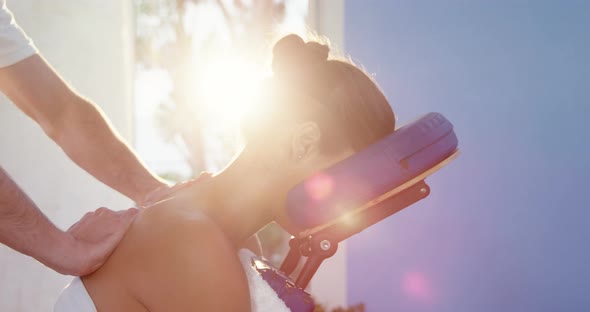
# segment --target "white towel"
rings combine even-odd
[[[291,311],[277,294],[255,269],[252,265],[252,258],[256,255],[247,249],[241,249],[238,253],[248,280],[251,302],[251,312],[266,312],[270,311],[277,312],[289,312]]]

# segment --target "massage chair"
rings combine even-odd
[[[316,173],[297,185],[288,193],[286,207],[290,222],[302,230],[291,238],[287,255],[279,269],[273,267],[270,263],[259,257],[252,257],[252,266],[258,273],[273,289],[291,311],[298,312],[312,312],[315,306],[310,294],[304,290],[324,260],[336,254],[339,243],[403,209],[427,197],[431,190],[425,179],[455,159],[459,154],[458,141],[453,129],[453,125],[440,113],[430,113],[396,130],[389,135],[365,149],[321,172]],[[305,262],[298,274],[292,274],[303,258]]]

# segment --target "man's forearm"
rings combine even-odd
[[[149,171],[137,156],[133,153],[131,149],[117,134],[99,108],[88,101],[76,96],[70,100],[69,108],[59,122],[52,137],[56,142],[75,163],[102,182],[137,202],[142,202],[146,194],[165,184]]]
[[[138,158],[118,135],[97,106],[77,95],[39,55],[35,55],[11,66],[0,68],[0,89],[24,112],[36,121],[51,138],[58,143],[71,159],[81,167],[102,182],[137,202],[141,202],[146,194],[164,184],[144,166]]]
[[[54,226],[32,201],[18,186],[0,166],[0,243],[5,245],[17,251],[30,256],[51,267],[55,266],[60,260],[55,257],[65,257],[67,253],[67,246],[72,242],[72,238]]]

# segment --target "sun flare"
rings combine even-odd
[[[196,72],[198,76],[194,77],[195,86],[191,91],[191,100],[199,104],[198,114],[202,114],[203,119],[209,127],[220,128],[232,128],[238,125],[242,116],[250,111],[258,108],[254,100],[260,81],[264,76],[263,71],[256,65],[238,57],[230,57],[224,56],[206,63],[204,67],[199,68]]]

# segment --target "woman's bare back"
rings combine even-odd
[[[225,238],[222,232],[203,214],[193,207],[187,197],[180,196],[146,209],[141,212],[118,247],[104,265],[96,272],[83,278],[83,282],[98,310],[113,312],[123,311],[128,312],[159,311],[179,311],[187,309],[227,311],[249,311],[250,307],[247,281],[234,248]]]

